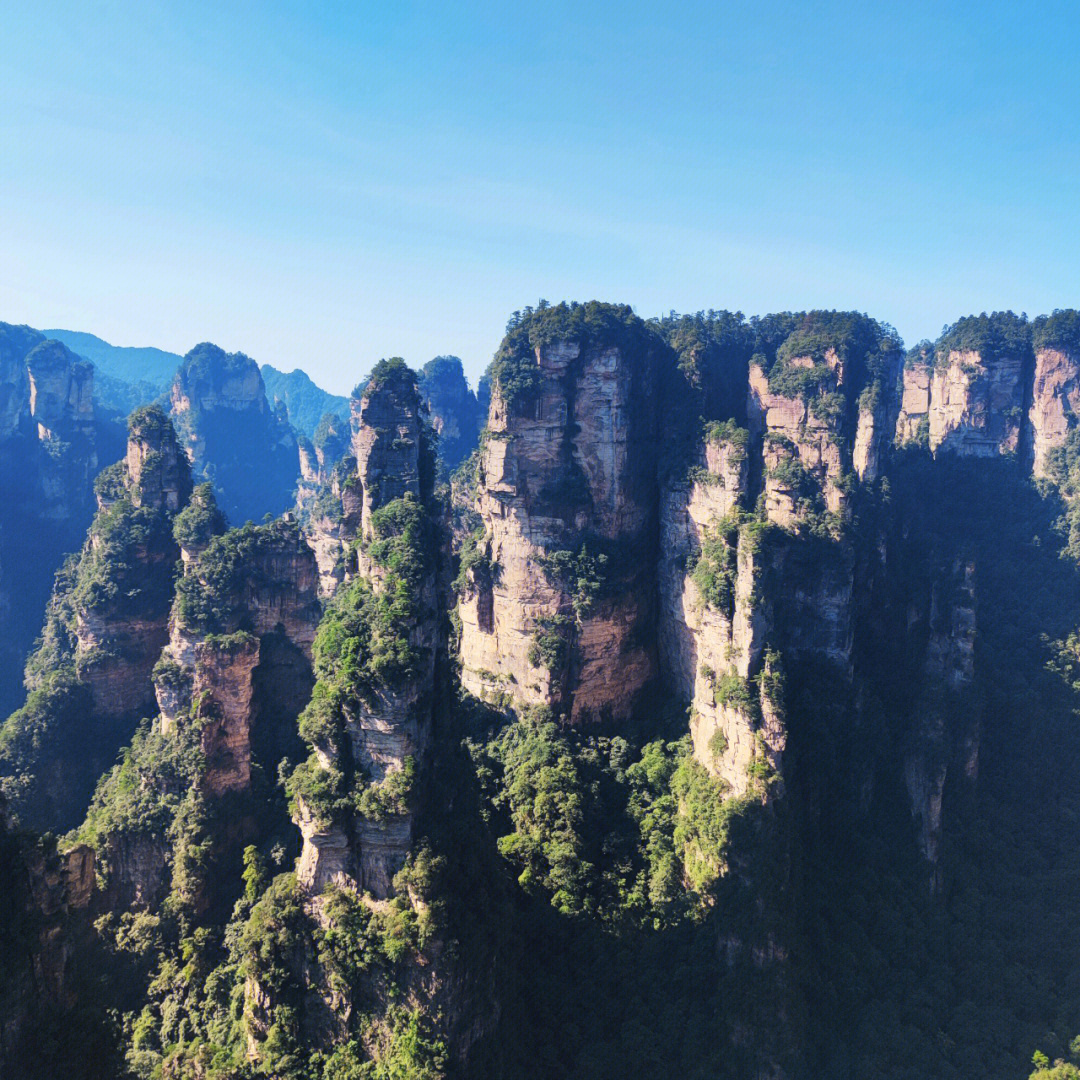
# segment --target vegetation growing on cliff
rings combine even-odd
[[[207,482],[195,487],[188,505],[176,517],[173,523],[173,535],[177,542],[186,549],[197,552],[207,547],[212,539],[226,530],[225,518],[218,508],[212,485]]]
[[[1032,344],[1035,350],[1052,349],[1074,354],[1080,351],[1080,311],[1073,309],[1056,309],[1050,316],[1038,316],[1031,325]]]
[[[249,523],[212,538],[207,546],[190,565],[186,574],[177,581],[175,614],[187,628],[203,634],[230,634],[239,629],[251,630],[246,604],[251,594],[270,593],[281,585],[273,577],[276,557],[307,549],[299,527],[294,521],[281,519],[259,526]]]
[[[515,313],[508,322],[506,334],[487,373],[509,409],[514,412],[537,392],[543,382],[536,355],[537,350],[556,342],[575,344],[583,351],[588,348],[601,346],[648,353],[655,350],[659,342],[652,330],[635,315],[631,307],[597,302],[561,304],[550,306],[543,300],[536,309],[530,307]]]
[[[546,710],[538,708],[491,735],[486,742],[471,741],[470,751],[490,804],[499,816],[498,850],[517,869],[519,885],[528,892],[540,892],[564,915],[590,915],[613,925],[664,925],[705,909],[708,891],[724,865],[728,823],[741,806],[725,798],[723,786],[693,760],[688,736],[673,742],[653,741],[636,750],[625,738],[582,734],[556,724]]]
[[[991,364],[1001,359],[1021,357],[1030,353],[1032,345],[1032,329],[1025,316],[1017,316],[1011,310],[964,317],[945,327],[935,346],[937,364],[945,364],[951,351],[965,352],[970,351],[979,353],[983,362]]]
[[[843,398],[838,400],[833,393],[839,384],[839,370],[843,371],[843,393],[853,399],[864,393],[877,393],[899,359],[902,342],[892,327],[855,312],[815,311],[803,315],[777,350],[775,362],[767,369],[770,392],[788,397],[801,397],[810,402],[816,416],[839,418]],[[799,362],[809,358],[809,367]],[[824,396],[826,401],[814,400]]]

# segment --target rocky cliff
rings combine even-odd
[[[541,310],[511,326],[494,363],[492,401],[469,498],[476,523],[462,575],[460,653],[463,686],[480,697],[525,705],[547,705],[576,723],[604,717],[625,718],[655,670],[655,655],[644,631],[654,614],[650,569],[656,542],[657,360],[664,346],[628,309],[589,306]]]
[[[448,472],[453,472],[475,449],[485,417],[477,398],[468,385],[460,359],[453,356],[439,356],[428,362],[419,373],[419,386],[430,416],[433,429],[438,437],[438,454]]]
[[[255,362],[241,353],[228,354],[216,346],[205,342],[189,351],[178,371],[170,391],[170,411],[197,478],[211,480],[223,512],[235,523],[261,520],[266,513],[279,514],[290,506],[300,469],[296,437],[283,410],[275,410],[268,402],[262,377]]]
[[[146,407],[131,415],[126,458],[102,472],[95,483],[99,507],[80,552],[70,558],[58,575],[39,646],[27,665],[26,681],[30,694],[25,705],[5,722],[4,780],[15,812],[29,824],[71,824],[84,811],[94,779],[154,699],[149,675],[168,636],[167,623],[172,594],[174,565],[179,553],[172,531],[173,512],[185,505],[191,492],[190,471],[168,420],[158,408]]]
[[[730,418],[707,423],[689,461],[675,461],[666,474],[661,493],[659,578],[661,614],[659,636],[667,679],[691,705],[691,729],[697,759],[740,797],[771,778],[770,791],[778,791],[786,733],[776,689],[780,656],[814,655],[848,670],[852,646],[854,567],[847,538],[853,496],[877,477],[896,422],[896,390],[901,354],[896,337],[867,318],[815,312],[792,323],[772,356],[757,352],[748,365],[747,431]],[[735,411],[730,392],[714,396],[719,411]]]
[[[54,573],[66,554],[80,545],[94,511],[92,484],[100,464],[114,460],[122,451],[122,433],[96,415],[93,406],[93,369],[61,345],[28,327],[0,324],[0,609],[0,711],[5,713],[19,704],[21,670],[37,632]]]
[[[430,740],[436,633],[436,599],[431,527],[424,506],[431,497],[434,464],[426,418],[413,373],[397,359],[378,364],[360,398],[354,400],[355,429],[353,441],[359,498],[358,557],[356,575],[331,608],[320,636],[325,643],[317,660],[318,683],[302,729],[313,745],[313,758],[294,775],[293,790],[304,846],[298,866],[298,883],[316,895],[331,881],[383,898],[392,894],[392,880],[410,850],[413,823],[409,792]],[[370,655],[355,673],[347,676],[335,637],[342,625],[368,628]],[[355,784],[354,813],[343,813],[327,804],[325,787]]]
[[[84,823],[43,869],[41,910],[76,912],[81,935],[34,941],[42,981],[71,1017],[69,960],[102,957],[95,996],[121,1014],[126,1067],[137,1075],[448,1075],[532,1078],[585,1075],[880,1076],[1018,1075],[1037,1040],[1063,1039],[1080,934],[1067,915],[1076,875],[1080,575],[1066,536],[1077,523],[1080,453],[1073,419],[1080,316],[1065,311],[1031,323],[1007,314],[962,320],[906,359],[890,327],[855,313],[815,312],[750,319],[720,311],[643,323],[628,309],[588,303],[517,315],[493,364],[488,429],[444,503],[422,383],[399,359],[381,362],[354,401],[350,446],[303,446],[298,518],[226,531],[209,483],[187,494],[182,457],[164,425],[135,423],[125,462],[103,475],[92,539],[63,574],[20,729],[19,758],[5,781],[17,802],[24,777],[64,791],[66,774],[41,755],[42,731],[81,730],[107,697],[133,698],[147,659],[127,640],[95,691],[95,650],[109,651],[153,545],[155,515],[170,523],[168,567],[177,577],[165,648],[153,672],[158,718],[141,723],[99,783]],[[101,612],[100,641],[85,614]]]
[[[904,370],[902,407],[897,422],[897,435],[901,442],[924,437],[931,451],[981,457],[1024,452],[1023,427],[1032,389],[1031,333],[1025,321],[1008,313],[964,318],[948,328],[933,348],[918,348],[910,354]]]

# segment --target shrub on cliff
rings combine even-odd
[[[224,532],[226,528],[226,519],[218,508],[212,485],[208,482],[199,485],[195,488],[188,504],[176,517],[173,524],[173,534],[178,543],[190,550],[200,550],[205,548],[214,537]]]

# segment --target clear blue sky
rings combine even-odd
[[[772,3],[650,5],[580,2],[564,4],[174,4],[6,3],[0,26],[0,320],[91,331],[115,343],[185,350],[205,338],[286,369],[299,365],[332,390],[347,390],[380,356],[398,354],[419,365],[437,353],[457,353],[473,377],[489,362],[510,312],[540,298],[628,301],[642,315],[722,306],[750,313],[809,307],[856,308],[893,323],[910,344],[963,314],[1006,307],[1033,313],[1080,304],[1080,21],[1073,3]]]

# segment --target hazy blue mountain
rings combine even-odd
[[[312,439],[321,418],[329,411],[347,420],[349,416],[349,406],[347,397],[329,393],[316,385],[305,372],[299,369],[284,373],[265,363],[260,368],[268,398],[272,401],[277,398],[285,404],[290,423],[301,433]]]
[[[60,329],[47,329],[42,331],[47,337],[61,342],[78,355],[92,362],[99,372],[124,382],[135,383],[142,381],[159,385],[163,389],[168,386],[182,360],[180,355],[152,347],[123,347],[113,345],[92,334]]]

